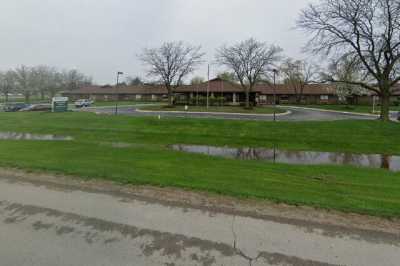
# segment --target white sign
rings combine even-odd
[[[68,102],[69,98],[67,97],[54,97],[52,100],[52,112],[67,112],[68,110]]]
[[[69,100],[69,98],[67,97],[55,97],[51,100],[54,102],[68,102]]]

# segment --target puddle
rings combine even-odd
[[[360,167],[379,168],[387,169],[395,172],[400,171],[400,156],[394,156],[374,154],[362,154],[340,153],[324,152],[302,151],[287,151],[275,149],[255,148],[238,148],[220,147],[191,145],[173,145],[170,147],[174,150],[191,153],[194,153],[227,158],[245,160],[255,160],[279,163],[306,165],[321,165],[325,164],[338,165],[348,165]]]
[[[24,133],[6,132],[0,132],[0,140],[24,140],[45,141],[69,141],[73,140],[73,138],[69,136],[62,136],[47,134],[43,135],[39,134]]]

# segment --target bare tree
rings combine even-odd
[[[296,97],[296,103],[302,103],[303,99],[304,88],[311,83],[315,82],[316,76],[318,74],[318,70],[317,66],[304,60],[295,60],[288,57],[282,64],[280,67],[281,74],[282,72],[284,76],[284,82],[288,85],[294,90]]]
[[[14,93],[16,89],[16,85],[15,72],[14,72],[11,70],[4,72],[0,72],[0,90],[1,94],[3,94],[5,98],[5,102],[8,102],[9,96],[9,94]]]
[[[272,66],[279,61],[282,49],[276,46],[270,46],[268,47],[266,43],[260,42],[252,38],[230,46],[224,46],[217,50],[217,60],[219,64],[225,66],[235,73],[236,78],[240,83],[246,95],[246,108],[250,108],[250,94],[252,90],[261,77],[265,76]]]
[[[32,68],[23,65],[15,69],[15,73],[16,85],[17,91],[23,94],[24,98],[25,98],[25,102],[29,102],[31,97],[34,92],[33,80],[32,69]]]
[[[352,58],[344,57],[339,60],[333,61],[329,64],[327,73],[321,73],[321,77],[322,81],[332,81],[330,80],[347,81],[345,82],[336,82],[334,83],[338,95],[340,100],[349,104],[348,99],[356,95],[360,95],[367,94],[368,90],[359,85],[354,85],[358,80],[362,79],[361,75],[362,75],[359,62],[356,60],[352,60]]]
[[[144,83],[140,77],[138,76],[134,77],[127,77],[126,79],[126,83],[130,86],[134,86],[143,85]]]
[[[205,79],[203,77],[197,76],[195,78],[194,76],[191,80],[190,84],[193,85],[197,85],[201,84],[205,82]]]
[[[175,89],[182,85],[183,79],[195,70],[196,67],[202,63],[202,58],[204,55],[201,51],[201,46],[193,46],[180,42],[168,42],[157,48],[148,48],[144,49],[142,54],[139,57],[149,68],[147,72],[149,76],[158,78],[165,86],[168,92],[169,103],[172,107],[174,103],[173,94]]]
[[[32,74],[32,86],[34,89],[34,91],[39,93],[40,95],[41,100],[44,100],[49,91],[52,90],[51,86],[54,86],[54,79],[57,72],[55,68],[43,65],[39,65],[41,66],[36,66],[31,68]]]
[[[61,72],[55,71],[54,72],[50,72],[49,79],[47,85],[46,92],[48,95],[51,100],[55,95],[64,89],[63,85],[64,86],[63,74]],[[87,84],[91,83],[89,82],[89,80]]]
[[[302,29],[313,36],[308,45],[309,49],[314,53],[327,55],[334,58],[349,57],[356,59],[363,74],[358,81],[331,80],[335,82],[340,82],[360,86],[378,94],[381,100],[381,119],[385,121],[389,120],[389,113],[390,97],[393,92],[393,88],[400,79],[400,1],[396,0],[320,0],[318,4],[311,4],[303,10],[297,24]]]
[[[221,79],[226,81],[235,82],[235,73],[229,72],[222,72],[218,74],[217,77]]]
[[[84,74],[75,69],[71,69],[73,70],[64,70],[62,75],[63,77],[63,85],[64,89],[70,91],[79,89],[81,86],[88,85],[92,84],[92,79]]]

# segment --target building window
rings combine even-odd
[[[267,100],[267,96],[265,95],[260,95],[260,101],[266,101]]]
[[[152,100],[156,100],[157,98],[157,96],[153,94],[152,96]]]
[[[321,95],[320,98],[321,101],[325,101],[329,100],[329,95]]]
[[[141,100],[142,96],[143,95],[136,95],[136,100]]]
[[[289,96],[280,96],[280,100],[284,102],[288,102],[289,100]]]

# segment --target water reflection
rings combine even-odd
[[[68,141],[73,140],[73,138],[68,136],[67,137],[48,134],[44,135],[27,133],[6,132],[0,132],[0,140],[24,140],[45,141]]]
[[[235,159],[246,160],[260,160],[281,163],[307,165],[320,165],[324,164],[343,165],[349,165],[362,167],[381,168],[393,171],[400,171],[400,156],[394,156],[374,154],[362,154],[340,153],[324,152],[302,151],[288,151],[276,149],[254,148],[238,148],[220,147],[191,145],[172,145],[171,148],[178,151],[188,152]]]

